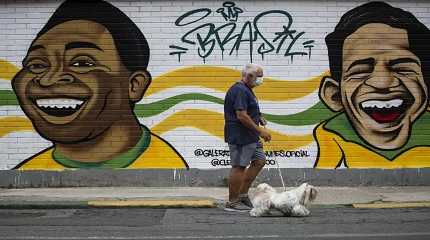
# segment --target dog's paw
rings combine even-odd
[[[310,213],[310,212],[305,206],[301,205],[298,205],[294,206],[294,207],[291,212],[291,216],[298,217],[304,217],[309,215]]]
[[[264,213],[264,212],[257,210],[259,209],[254,208],[249,212],[250,216],[255,217],[259,217],[263,215]]]
[[[264,209],[254,208],[249,212],[250,216],[255,217],[260,217],[269,216],[271,215],[271,211],[268,209]]]

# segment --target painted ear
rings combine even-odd
[[[343,106],[341,101],[340,88],[339,82],[329,77],[325,77],[322,81],[322,82],[320,86],[319,93],[320,97],[328,107],[332,110],[337,112],[342,110]]]
[[[139,70],[130,75],[129,80],[129,93],[130,101],[134,103],[135,103],[141,100],[143,96],[150,84],[152,79],[150,73],[146,71],[143,71]]]

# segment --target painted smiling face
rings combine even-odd
[[[422,73],[420,59],[410,51],[407,30],[395,28],[385,24],[373,23],[361,27],[345,39],[343,47],[343,56],[342,77],[340,85],[329,80],[324,83],[325,93],[325,102],[335,110],[344,110],[353,126],[361,137],[372,146],[382,149],[394,149],[402,147],[408,140],[413,122],[424,112],[428,104],[428,91]],[[333,96],[337,96],[339,100],[335,101]],[[327,92],[332,92],[329,98]]]
[[[128,91],[128,70],[122,65],[112,37],[108,30],[102,25],[94,22],[81,20],[74,20],[57,25],[41,36],[30,46],[28,53],[23,62],[23,68],[14,78],[12,84],[23,110],[31,120],[37,131],[44,137],[54,142],[70,143],[84,141],[100,135],[124,114],[132,114]]]

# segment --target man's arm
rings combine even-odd
[[[245,110],[237,110],[236,112],[236,116],[241,123],[246,127],[251,130],[258,132],[260,135],[266,142],[271,140],[271,136],[269,132],[264,128],[259,127],[251,118],[247,113]]]

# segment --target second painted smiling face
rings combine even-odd
[[[428,103],[428,87],[424,81],[420,59],[410,51],[407,30],[395,28],[385,24],[373,23],[362,26],[346,38],[343,45],[343,53],[342,78],[340,83],[335,83],[333,79],[331,84],[325,84],[326,88],[324,93],[328,96],[339,96],[335,98],[324,97],[324,101],[334,110],[344,110],[354,128],[364,140],[375,147],[382,149],[396,149],[402,147],[408,140],[413,122],[426,110]]]
[[[74,20],[57,25],[42,35],[32,43],[23,62],[23,68],[14,78],[12,84],[24,111],[32,121],[37,131],[46,138],[55,142],[77,142],[89,139],[101,134],[114,122],[121,118],[121,114],[132,114],[132,108],[130,104],[128,92],[128,82],[129,72],[122,64],[112,36],[104,26],[95,22],[80,20]]]

